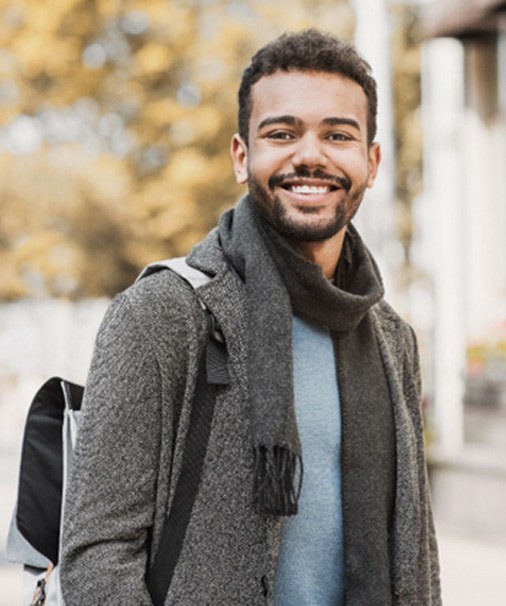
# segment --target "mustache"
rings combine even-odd
[[[328,174],[319,169],[311,171],[303,167],[292,173],[273,175],[268,181],[268,185],[271,190],[278,186],[283,184],[283,182],[296,180],[300,178],[310,178],[325,181],[332,185],[337,185],[348,192],[351,188],[351,181],[347,178]]]

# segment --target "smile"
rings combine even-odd
[[[352,184],[348,177],[328,174],[321,170],[310,171],[306,169],[301,168],[293,174],[278,174],[274,175],[269,179],[268,184],[269,188],[273,191],[277,186],[292,194],[302,196],[321,196],[342,189],[349,193]]]
[[[325,194],[329,192],[336,187],[324,186],[297,185],[291,185],[286,188],[293,193],[301,195],[320,195]]]

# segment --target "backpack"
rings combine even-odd
[[[6,553],[8,560],[23,564],[23,604],[27,606],[65,606],[61,594],[58,562],[60,554],[66,490],[78,428],[80,411],[84,387],[54,376],[44,383],[35,395],[28,412],[24,430],[17,498],[8,537]],[[223,336],[213,315],[199,299],[207,317],[206,345],[201,359],[183,456],[182,467],[171,509],[165,521],[154,563],[146,573],[148,591],[155,606],[163,605],[183,542],[192,507],[197,491],[207,445],[216,396],[216,386],[229,383],[226,348]],[[137,280],[163,269],[175,271],[195,289],[209,281],[209,276],[187,265],[185,258],[176,258],[152,264],[146,267]]]

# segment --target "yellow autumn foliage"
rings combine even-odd
[[[134,71],[134,76],[139,77],[149,76],[162,71],[170,69],[173,56],[169,48],[161,43],[152,42],[143,46],[135,55],[136,63],[136,67]]]
[[[112,295],[129,284],[143,265],[157,258],[183,254],[215,224],[220,213],[234,204],[243,191],[235,182],[229,155],[229,141],[236,127],[236,95],[239,78],[252,53],[267,40],[287,30],[316,26],[349,38],[353,31],[353,13],[346,0],[217,0],[210,2],[167,0],[0,0],[0,299],[10,300],[25,296],[51,296],[72,297]]]

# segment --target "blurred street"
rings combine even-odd
[[[439,533],[444,606],[504,606],[506,598],[506,546],[492,545],[462,536],[457,537],[444,533]],[[0,541],[1,545],[0,560],[0,606],[26,606],[21,604],[21,571],[19,566],[10,564],[5,560],[4,548],[15,492],[17,469],[17,462],[14,458],[0,459],[0,493],[2,497],[0,504]]]

